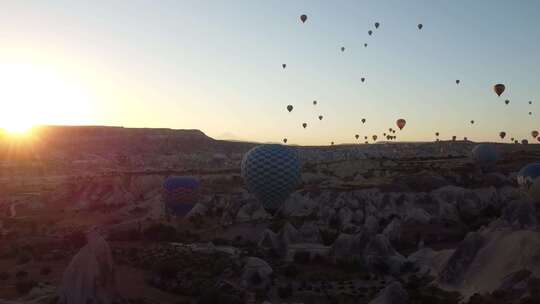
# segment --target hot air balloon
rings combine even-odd
[[[283,141],[284,143],[288,143],[286,142],[288,141],[287,138],[284,138]]]
[[[287,65],[286,64],[282,64],[282,68],[285,69]]]
[[[534,200],[539,201],[540,199],[540,163],[530,163],[522,168],[517,175],[517,181],[519,186],[523,191],[531,196]]]
[[[380,25],[380,23],[379,22],[375,22],[374,25],[376,29],[378,29]]]
[[[307,123],[302,123],[303,128],[306,128],[307,127]]]
[[[355,138],[358,139],[359,137],[358,133],[357,135],[356,133]]]
[[[472,157],[475,162],[482,167],[485,168],[495,165],[499,157],[496,149],[494,145],[488,144],[479,144],[473,148],[472,153]]]
[[[456,138],[456,136],[452,136],[452,141],[456,141],[457,136]]]
[[[513,143],[515,141],[514,137],[512,137],[511,140]]]
[[[531,134],[533,138],[537,138],[539,134],[539,132],[535,130],[531,132]]]
[[[313,102],[313,105],[317,105],[317,101],[315,99]]]
[[[300,19],[302,21],[300,22],[305,23],[307,19],[307,15],[303,14],[300,16]]]
[[[345,47],[341,47],[341,51],[344,52],[345,51]]]
[[[361,119],[362,123],[365,123],[367,121],[365,120],[367,119],[363,118]]]
[[[334,142],[332,140],[331,145],[334,145]]]
[[[318,116],[319,120],[322,120],[324,118],[322,117],[324,116],[320,115]]]
[[[537,139],[540,143],[540,137],[537,137]]]
[[[476,122],[473,120],[471,120],[470,123],[473,124]]]
[[[394,130],[391,128],[389,128],[388,131],[391,132]]]
[[[363,76],[361,79],[361,82],[365,82],[365,78]]]
[[[506,132],[502,131],[499,133],[500,138],[503,139],[505,138],[506,134]]]
[[[368,138],[368,136],[365,136],[364,139],[367,140]]]
[[[505,85],[503,84],[497,84],[493,87],[495,92],[498,96],[502,96],[501,95],[505,90]]]
[[[509,99],[505,100],[505,104],[507,105],[511,102],[508,100]]]
[[[530,106],[532,103],[532,101],[529,101]]]
[[[460,80],[459,79],[455,81],[457,83],[455,84],[460,84]]]
[[[519,141],[517,140],[514,141],[515,144],[519,144]]]
[[[417,26],[420,31],[423,27],[423,24],[418,24]]]
[[[292,105],[288,105],[287,108],[287,109],[290,113],[293,109],[293,106]]]
[[[198,203],[198,194],[200,185],[198,180],[192,177],[186,176],[176,176],[172,177],[168,177],[163,183],[162,188],[162,201],[164,205],[165,214],[180,217],[184,216]]]
[[[372,30],[368,30],[368,35],[372,36],[370,35],[372,35]]]
[[[367,47],[369,45],[366,43],[364,43],[364,47]]]
[[[466,137],[464,137],[464,141],[467,141],[469,139]]]
[[[375,142],[376,141],[378,137],[377,135],[373,135],[372,138]]]
[[[368,144],[368,141],[363,142],[366,144]]]
[[[438,137],[439,136],[439,132],[437,132],[434,134]]]
[[[524,139],[520,142],[524,145],[527,145],[528,144],[528,140],[526,139]]]
[[[262,204],[266,210],[272,212],[278,210],[297,185],[300,178],[301,168],[300,161],[298,156],[296,150],[283,145],[273,144],[258,145],[245,154],[241,164],[241,174],[248,191],[254,195]]]
[[[532,112],[529,112],[529,115],[532,115]]]
[[[385,133],[383,133],[383,136],[387,136],[387,134]]]
[[[397,125],[400,130],[404,129],[403,128],[406,124],[406,120],[404,119],[398,119],[396,122]]]

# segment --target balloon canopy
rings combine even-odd
[[[536,200],[540,200],[540,163],[532,163],[525,166],[518,172],[517,176],[517,180],[518,184],[525,192],[529,194]]]
[[[479,144],[473,148],[472,153],[472,157],[475,162],[479,165],[483,167],[490,166],[494,165],[497,161],[499,157],[498,153],[494,145],[488,144]]]
[[[252,149],[245,154],[241,164],[241,173],[247,188],[262,204],[266,210],[273,211],[279,209],[297,185],[300,179],[301,165],[296,150],[282,145],[271,144],[267,145],[260,145]]]
[[[198,180],[193,177],[187,176],[175,176],[173,177],[169,177],[163,182],[162,189],[162,199],[166,212],[169,214],[177,216],[185,216],[195,205],[197,203],[200,184]]]
[[[498,96],[502,96],[501,95],[505,90],[505,85],[503,84],[495,84],[493,88],[495,92]]]

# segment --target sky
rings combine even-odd
[[[356,142],[353,135],[381,137],[400,117],[408,120],[405,128],[397,133],[399,141],[432,141],[438,131],[442,140],[454,136],[480,141],[499,141],[500,130],[517,139],[530,138],[531,129],[540,129],[540,18],[540,1],[469,0],[317,1],[256,0],[68,1],[0,1],[0,128],[20,124],[109,125],[129,127],[162,127],[180,129],[199,129],[214,138],[276,143],[287,137],[290,144],[319,145]],[[495,96],[492,86],[503,82],[507,89],[501,97]],[[303,25],[299,19],[301,13],[309,16]],[[295,108],[290,114],[285,108],[290,104]],[[374,22],[380,22],[380,29],[374,29]],[[422,30],[417,29],[418,22],[424,25]]]

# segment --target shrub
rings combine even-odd
[[[40,273],[42,275],[49,275],[51,273],[51,269],[49,267],[45,266],[46,267],[41,268]]]
[[[10,278],[10,274],[6,272],[0,272],[0,280],[8,280]]]
[[[16,288],[17,292],[21,295],[24,295],[28,293],[31,289],[37,285],[38,284],[34,281],[30,280],[24,280],[16,283]]]
[[[162,224],[156,224],[149,227],[143,231],[143,238],[148,241],[163,242],[171,242],[176,240],[177,231],[174,227]]]
[[[278,296],[283,299],[286,299],[292,296],[293,294],[293,290],[291,285],[286,285],[288,286],[283,286],[278,288]]]
[[[310,253],[305,251],[299,251],[294,253],[294,262],[300,263],[303,264],[309,263],[310,259]]]

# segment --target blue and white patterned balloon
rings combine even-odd
[[[517,181],[520,187],[534,199],[540,201],[540,163],[532,163],[525,166],[518,172],[517,177]]]
[[[259,145],[247,152],[243,159],[241,166],[241,173],[247,188],[263,205],[265,209],[272,211],[278,210],[290,194],[296,187],[300,179],[301,164],[297,152],[292,148],[286,146],[275,144]]]

